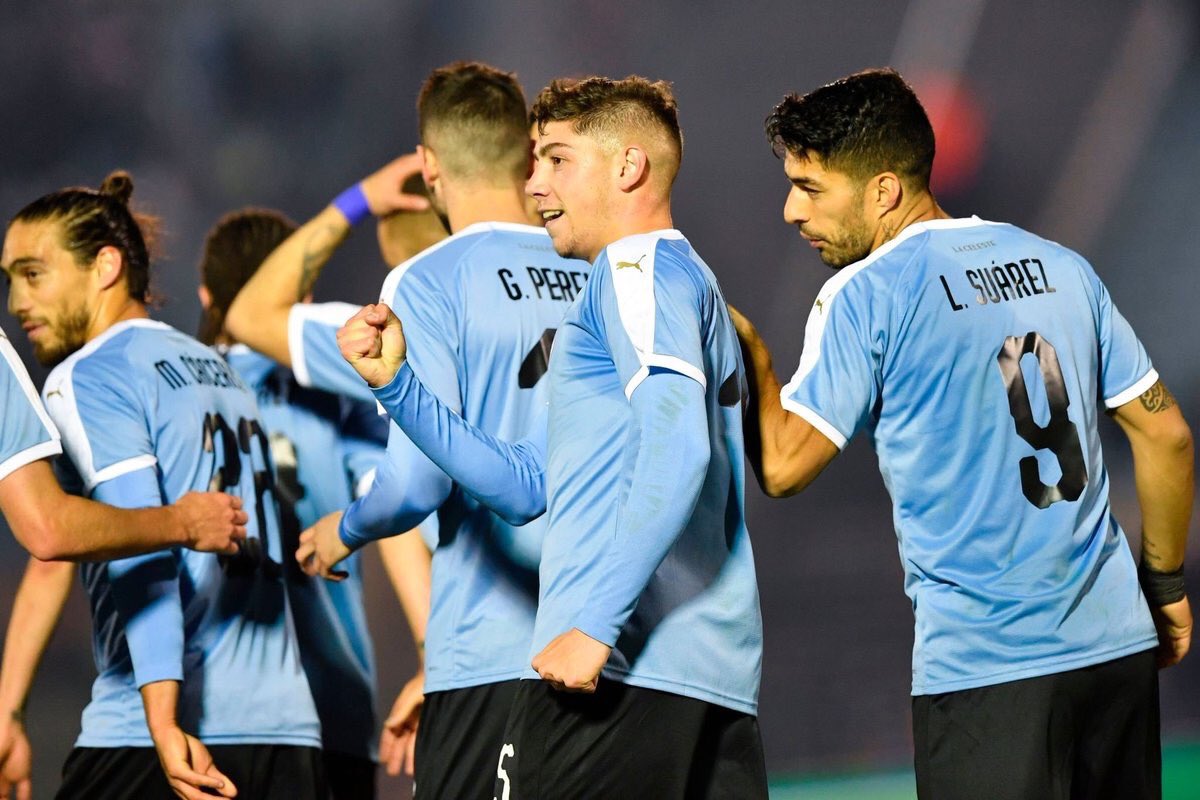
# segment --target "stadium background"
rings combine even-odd
[[[519,73],[529,96],[559,74],[639,74],[674,81],[687,143],[675,197],[676,222],[715,269],[730,299],[757,321],[785,373],[798,361],[808,303],[830,273],[780,219],[786,184],[762,134],[762,119],[785,92],[809,89],[862,67],[893,64],[915,83],[939,129],[935,190],[950,213],[1014,222],[1084,252],[1107,283],[1193,423],[1200,422],[1196,253],[1200,251],[1200,216],[1192,193],[1200,162],[1200,14],[1190,0],[1095,0],[1091,2],[948,0],[729,3],[706,0],[522,2],[381,0],[208,3],[42,1],[0,6],[0,213],[5,219],[33,197],[67,184],[96,185],[111,167],[133,171],[136,202],[162,216],[168,236],[155,278],[162,319],[193,332],[198,318],[195,265],[205,229],[224,211],[249,204],[276,207],[303,222],[345,186],[415,144],[415,92],[429,69],[458,58],[481,59]],[[766,635],[761,720],[776,797],[911,797],[908,682],[912,618],[902,586],[888,504],[869,446],[859,440],[802,497],[772,502],[748,485],[748,513],[758,564]],[[28,707],[38,797],[50,796],[92,680],[87,605],[76,591]],[[1161,677],[1170,796],[1200,798],[1200,653]],[[368,577],[384,703],[411,671],[412,650],[376,563]],[[366,225],[335,259],[317,288],[318,299],[372,300],[385,273]],[[1115,506],[1136,542],[1137,513],[1127,453],[1113,424],[1105,427]],[[0,617],[6,620],[24,559],[21,549],[5,534],[0,537]],[[2,323],[42,382],[15,324]],[[1189,563],[1200,576],[1200,546],[1194,528]]]

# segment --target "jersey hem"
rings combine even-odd
[[[1025,679],[1062,673],[1111,661],[1155,648],[1158,644],[1157,635],[1116,649],[1097,654],[1096,653],[1065,660],[1055,656],[1053,661],[1044,659],[1034,664],[1011,672],[995,673],[991,675],[921,686],[913,685],[912,696],[941,694],[1003,684]]]
[[[11,456],[0,464],[0,482],[18,469],[36,461],[62,454],[61,443],[57,440],[51,439],[20,451]]]
[[[846,447],[848,440],[839,430],[812,409],[793,400],[785,397],[782,401],[782,405],[786,410],[799,416],[809,423],[836,446],[840,451]]]
[[[229,733],[219,734],[191,733],[205,744],[279,745],[322,748],[321,738],[299,735],[255,734],[237,734]],[[74,747],[103,748],[133,747],[138,748],[154,748],[153,740],[148,736],[92,737],[82,733],[74,743]]]
[[[1130,387],[1110,398],[1106,398],[1104,402],[1107,409],[1113,409],[1130,402],[1148,390],[1160,379],[1156,370],[1152,368],[1140,379],[1134,382]]]
[[[757,716],[757,701],[748,701],[744,699],[697,687],[680,683],[669,679],[633,675],[606,667],[601,671],[603,677],[633,686],[661,691],[698,700],[753,716]],[[521,678],[527,680],[541,680],[540,676],[531,670],[525,673]]]
[[[428,679],[428,671],[426,674],[425,693],[472,688],[485,685],[520,679],[526,676],[526,669],[522,667],[498,673],[439,681]]]

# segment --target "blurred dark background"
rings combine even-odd
[[[1200,250],[1200,213],[1190,198],[1200,161],[1200,15],[1191,0],[1065,2],[960,0],[725,3],[707,0],[519,2],[379,0],[210,3],[42,1],[0,4],[0,214],[6,219],[30,199],[65,185],[96,185],[114,167],[131,170],[135,205],[163,216],[167,237],[155,278],[161,318],[189,332],[197,325],[196,264],[204,232],[224,211],[249,204],[277,207],[303,222],[340,190],[416,144],[415,94],[427,71],[457,58],[481,59],[518,73],[530,97],[552,77],[574,74],[644,75],[674,81],[687,141],[675,197],[676,221],[720,277],[729,299],[755,320],[776,353],[777,370],[790,374],[800,355],[805,317],[817,289],[831,274],[780,217],[787,185],[762,133],[762,119],[786,92],[808,90],[864,66],[896,65],[918,87],[939,132],[935,189],[950,214],[1014,222],[1089,256],[1192,421],[1200,420],[1196,255]],[[749,518],[758,562],[766,635],[761,714],[769,767],[775,774],[899,766],[910,761],[909,688],[912,616],[902,583],[887,497],[868,446],[859,440],[801,497],[772,502],[748,485]],[[77,591],[46,660],[27,713],[35,750],[37,795],[50,796],[93,678],[87,606]],[[385,709],[412,667],[411,645],[376,563],[368,577]],[[372,300],[385,273],[371,231],[363,225],[317,284],[318,299]],[[1200,737],[1200,655],[1162,675],[1163,725],[1167,738]],[[1137,547],[1138,514],[1127,448],[1110,424],[1105,431],[1115,508]],[[6,620],[25,557],[10,535],[0,535],[0,618]],[[4,321],[39,384],[45,373],[33,363],[17,327]],[[1196,574],[1199,547],[1194,538],[1189,560]]]

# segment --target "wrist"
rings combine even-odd
[[[371,216],[372,212],[361,182],[351,186],[335,197],[331,204],[341,212],[351,226],[355,225]]]
[[[1175,570],[1163,571],[1151,567],[1143,562],[1138,566],[1138,579],[1149,606],[1156,608],[1178,602],[1186,597],[1184,578],[1184,568],[1182,564]]]
[[[162,507],[168,518],[167,528],[170,533],[169,539],[172,546],[190,547],[194,544],[192,540],[185,516],[175,503]]]

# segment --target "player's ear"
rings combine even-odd
[[[202,284],[197,287],[197,293],[202,309],[206,311],[212,307],[212,296],[210,290],[204,285]]]
[[[417,152],[421,159],[422,163],[421,173],[426,186],[432,191],[434,184],[440,176],[440,170],[437,157],[435,152],[429,148],[423,145],[417,145]]]
[[[108,289],[122,278],[124,265],[122,253],[118,248],[109,245],[100,248],[94,260],[99,285],[101,289]]]
[[[639,146],[634,145],[623,148],[619,153],[619,158],[616,167],[618,171],[618,186],[623,191],[629,191],[635,188],[643,182],[648,172],[649,164],[645,149]]]
[[[884,172],[875,176],[868,181],[865,199],[868,207],[873,211],[877,217],[881,217],[898,207],[903,197],[903,185],[896,173]]]

